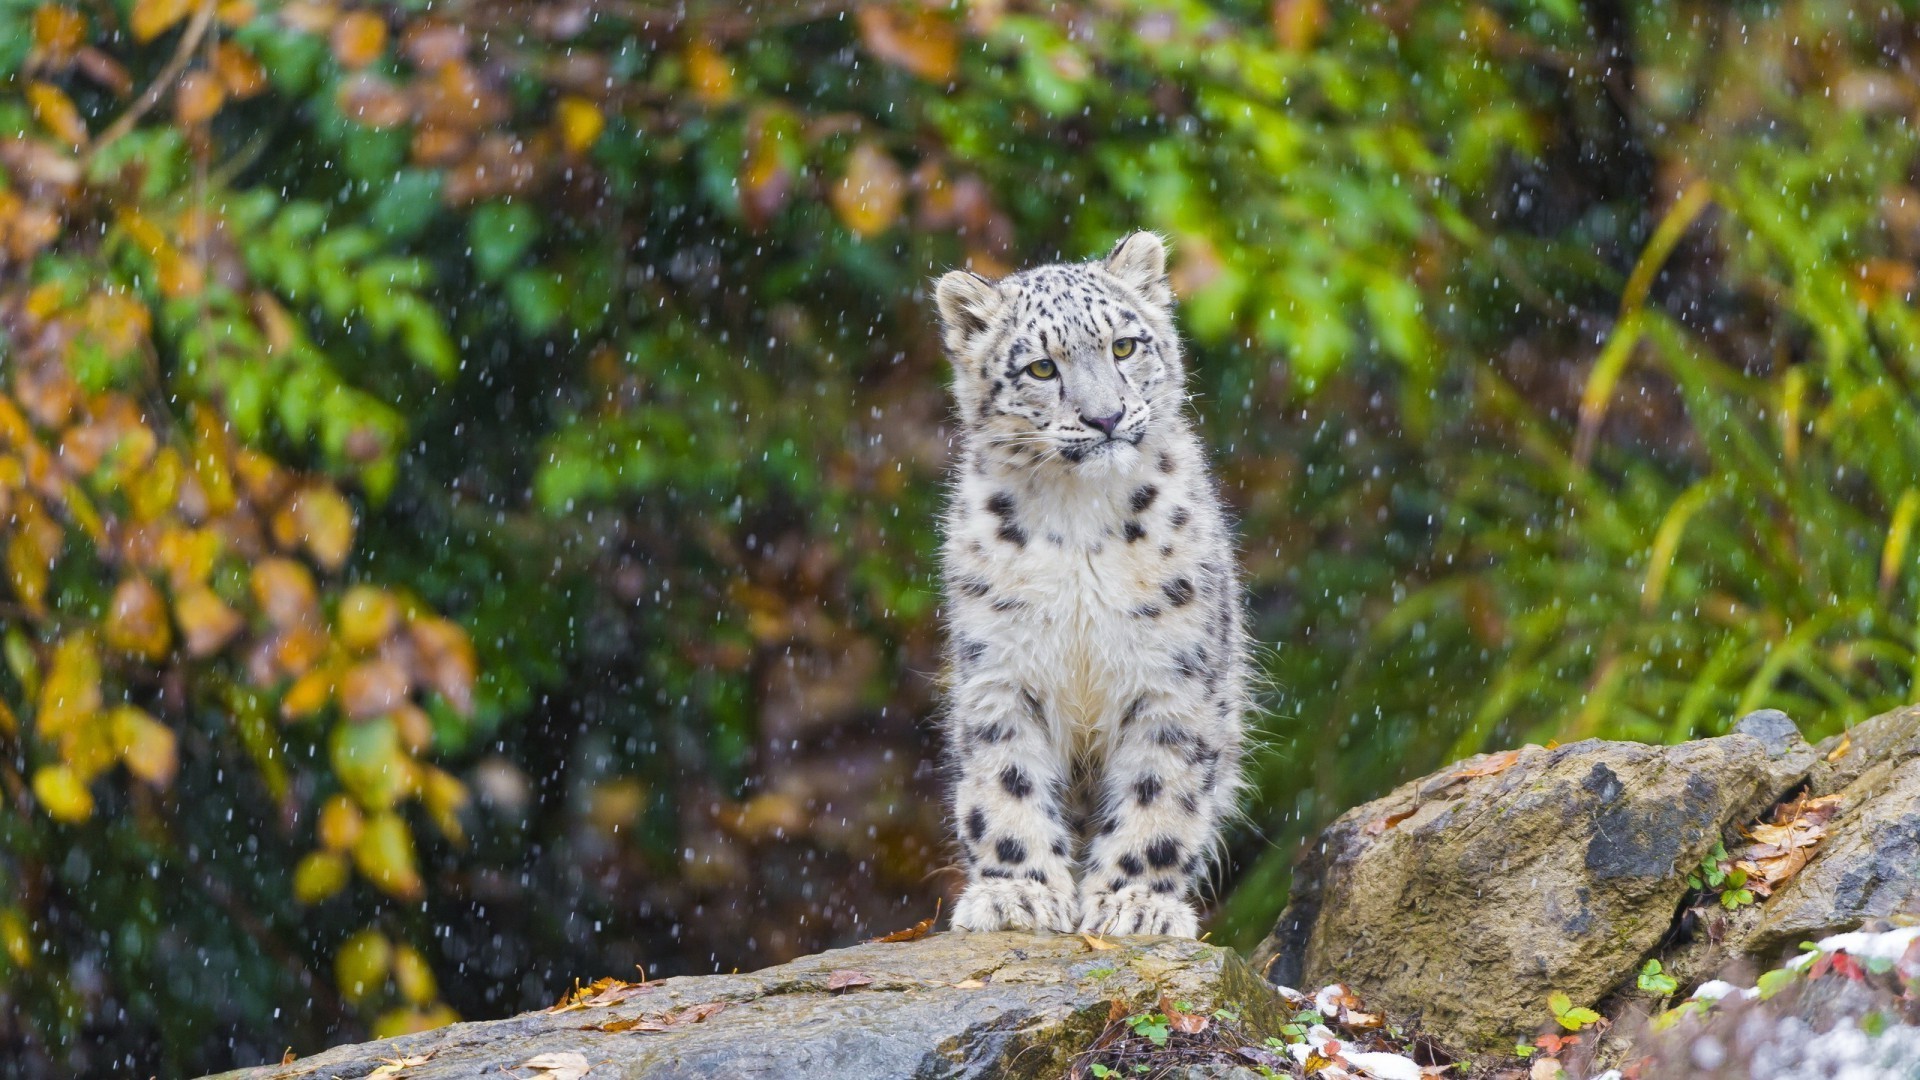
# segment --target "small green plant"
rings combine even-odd
[[[1102,980],[1114,975],[1117,969],[1110,967],[1101,967],[1088,970],[1084,976],[1091,979]]]
[[[1515,1056],[1523,1060],[1529,1059],[1537,1050],[1532,1044],[1523,1041],[1517,1042],[1513,1048],[1513,1052]]]
[[[1748,878],[1745,871],[1732,864],[1723,842],[1717,842],[1687,879],[1689,887],[1704,894],[1719,889],[1718,901],[1725,910],[1732,911],[1756,902],[1755,894],[1746,885]]]
[[[1571,1032],[1576,1032],[1601,1021],[1600,1015],[1592,1009],[1584,1007],[1575,1007],[1567,994],[1559,990],[1550,994],[1548,1004],[1556,1020],[1562,1027]]]
[[[1640,970],[1637,980],[1639,989],[1660,997],[1666,997],[1676,992],[1678,988],[1677,980],[1664,972],[1661,962],[1657,959],[1649,958]]]
[[[1237,1024],[1241,1022],[1242,1016],[1240,1012],[1231,1006],[1224,1006],[1217,1009],[1211,1014],[1214,1020],[1219,1022]]]
[[[1155,1012],[1142,1014],[1128,1019],[1129,1026],[1135,1035],[1146,1038],[1158,1049],[1166,1046],[1172,1030],[1168,1018],[1165,1014]]]
[[[1306,1009],[1295,1013],[1291,1020],[1282,1027],[1284,1041],[1268,1039],[1270,1045],[1283,1046],[1290,1043],[1297,1043],[1305,1040],[1308,1031],[1312,1026],[1324,1023],[1324,1018],[1316,1009]]]
[[[1103,1064],[1095,1063],[1090,1066],[1090,1070],[1091,1075],[1101,1080],[1118,1075],[1115,1070]]]

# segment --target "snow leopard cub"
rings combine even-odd
[[[1189,897],[1236,797],[1249,660],[1233,540],[1185,407],[1184,372],[1161,239],[1143,231],[1124,238],[1105,260],[1044,266],[994,281],[956,270],[940,278],[935,293],[951,362],[962,450],[944,521],[943,569],[949,649],[946,737],[954,781],[951,801],[969,880],[952,913],[955,928],[1196,935],[1198,918]]]

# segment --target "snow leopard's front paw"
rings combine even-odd
[[[954,929],[974,931],[1018,930],[1067,933],[1075,929],[1076,903],[1073,893],[1038,882],[1022,880],[976,880],[966,887],[953,909],[952,924]]]
[[[1079,928],[1081,932],[1117,935],[1163,935],[1183,937],[1197,937],[1198,916],[1190,904],[1174,896],[1154,893],[1144,886],[1130,885],[1115,891],[1090,893],[1082,898]]]

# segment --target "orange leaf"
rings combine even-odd
[[[938,919],[940,901],[936,899],[936,910],[934,915],[917,923],[910,927],[871,939],[866,943],[898,943],[919,940],[931,932]]]
[[[289,721],[304,719],[322,710],[332,698],[335,688],[335,674],[329,665],[322,665],[306,672],[294,681],[282,697],[280,709],[282,718]]]
[[[429,616],[415,619],[408,629],[417,652],[418,678],[439,693],[461,715],[470,717],[473,707],[473,688],[477,673],[477,663],[470,639],[460,627],[445,619]]]
[[[1158,1002],[1160,1011],[1167,1016],[1169,1026],[1173,1031],[1189,1035],[1198,1034],[1206,1029],[1211,1021],[1206,1016],[1181,1010],[1164,992]]]
[[[1418,807],[1404,811],[1388,815],[1369,822],[1363,830],[1367,835],[1378,836],[1417,813]]]
[[[1520,749],[1513,749],[1490,755],[1477,765],[1463,769],[1454,775],[1458,778],[1493,776],[1505,771],[1518,761]]]
[[[106,643],[119,650],[157,663],[166,657],[173,642],[165,601],[159,590],[143,576],[135,576],[124,580],[113,594],[104,628]]]
[[[882,4],[860,7],[857,17],[863,43],[868,50],[881,59],[929,81],[944,82],[951,78],[955,68],[958,50],[957,34],[951,22],[923,8],[909,13]]]
[[[320,809],[317,830],[318,838],[325,849],[333,851],[343,851],[352,847],[358,840],[364,828],[365,820],[360,810],[346,794],[335,794],[327,799]]]
[[[1318,39],[1327,21],[1327,13],[1324,0],[1275,0],[1272,7],[1272,23],[1276,39],[1285,51],[1298,52],[1310,49]]]
[[[1119,946],[1098,935],[1090,933],[1082,933],[1081,936],[1090,949],[1098,951],[1119,949]]]
[[[385,21],[376,14],[366,11],[356,11],[346,15],[334,24],[330,37],[333,54],[342,66],[351,69],[364,67],[380,57],[386,47],[388,31]]]
[[[130,27],[137,42],[143,44],[151,41],[161,35],[185,18],[191,8],[191,0],[136,0],[130,18]]]
[[[228,40],[215,44],[212,61],[213,69],[227,92],[236,99],[243,99],[257,94],[266,88],[267,82],[265,70],[258,60],[244,48]]]
[[[29,83],[26,89],[26,95],[36,120],[53,135],[71,146],[77,147],[88,140],[88,130],[76,107],[66,94],[52,84],[36,80]]]
[[[355,720],[368,720],[388,714],[405,702],[411,687],[407,674],[397,663],[386,659],[375,659],[350,667],[341,679],[340,701],[348,716]]]
[[[863,239],[877,235],[893,224],[899,215],[906,189],[904,176],[892,157],[873,142],[863,142],[848,157],[845,172],[830,193],[830,201],[841,222]]]
[[[250,583],[256,604],[274,626],[281,628],[316,625],[320,619],[317,592],[312,576],[302,564],[286,558],[269,558],[259,562],[252,570]]]
[[[861,972],[850,970],[835,970],[830,973],[827,987],[831,992],[854,987],[868,985],[874,981],[873,977]]]
[[[183,75],[175,92],[174,113],[177,123],[190,126],[202,123],[216,115],[225,102],[226,92],[219,77],[205,70],[194,70]]]

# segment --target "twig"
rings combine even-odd
[[[195,50],[211,25],[215,14],[215,0],[203,0],[176,46],[175,51],[161,71],[137,100],[101,134],[86,151],[80,162],[83,174],[90,162],[106,147],[128,134],[142,117],[162,99],[190,61]]]

